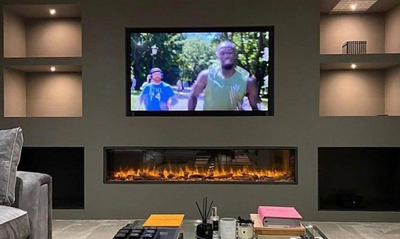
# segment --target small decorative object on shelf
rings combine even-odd
[[[365,41],[346,41],[342,46],[342,54],[366,54],[366,46],[367,42]]]
[[[201,210],[197,201],[195,202],[200,215],[202,219],[202,223],[196,226],[196,238],[199,239],[212,239],[213,233],[213,228],[211,223],[207,223],[207,218],[208,220],[209,216],[213,203],[213,200],[211,203],[209,207],[208,206],[207,197],[203,197],[202,202],[203,202]]]

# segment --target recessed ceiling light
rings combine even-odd
[[[356,64],[351,64],[351,68],[354,69],[357,67]]]
[[[354,12],[352,11],[361,12],[366,11],[375,4],[378,0],[340,0],[337,4],[332,10],[332,12]]]
[[[51,15],[55,15],[56,14],[56,10],[54,9],[50,9],[49,11]]]
[[[56,71],[56,68],[54,66],[49,69],[53,72]]]

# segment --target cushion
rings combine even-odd
[[[30,229],[29,219],[27,212],[17,208],[6,206],[0,205],[0,238],[16,239],[25,238],[29,235]]]
[[[20,128],[13,128],[15,129],[0,130],[0,205],[12,205],[15,200],[15,195],[16,175],[17,167],[19,163],[22,149],[23,142],[22,129]]]

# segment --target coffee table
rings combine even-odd
[[[259,239],[330,239],[324,235],[318,227],[309,224],[305,224],[306,230],[306,235],[301,237],[297,236],[280,236],[264,235],[258,236],[258,238]],[[201,220],[197,220],[185,219],[183,222],[182,228],[183,232],[183,239],[196,239],[196,226],[203,222]],[[135,220],[137,223],[135,227],[139,227],[143,224],[145,220],[144,219]],[[256,239],[257,237],[253,237]]]

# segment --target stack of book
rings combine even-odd
[[[258,207],[258,214],[250,214],[251,219],[254,221],[254,226],[255,234],[260,238],[271,236],[304,236],[306,232],[305,227],[301,223],[301,216],[294,207],[283,207],[263,206]]]

